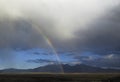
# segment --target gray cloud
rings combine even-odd
[[[79,61],[81,61],[83,63],[95,66],[102,67],[119,68],[120,68],[120,63],[119,65],[120,59],[120,35],[119,37],[120,33],[120,27],[119,29],[120,25],[119,23],[120,21],[120,13],[119,6],[118,6],[114,8],[113,9],[106,13],[101,17],[92,22],[89,29],[85,30],[82,32],[79,31],[76,33],[78,37],[82,37],[82,39],[79,38],[77,41],[77,46],[81,51],[79,52],[90,52],[91,54],[83,56],[83,54],[82,53],[74,55],[73,53],[73,57]],[[97,56],[99,57],[96,57]]]
[[[113,68],[119,68],[120,70],[120,63],[119,65],[120,59],[120,55],[118,54],[108,54],[108,55],[97,57],[95,57],[95,55],[90,56],[92,55],[88,56],[81,56],[73,57],[79,61],[83,62],[82,63],[94,66],[100,67]]]
[[[42,44],[45,44],[44,40],[40,33],[34,28],[33,29],[33,25],[28,21],[23,19],[14,20],[8,19],[9,20],[5,19],[7,20],[1,20],[0,23],[0,47],[3,48],[7,48],[5,47],[10,48],[8,47],[17,48],[33,48],[34,46],[36,47],[41,46],[42,48]]]
[[[52,0],[53,1],[45,0],[10,0],[12,1],[6,0],[1,0],[0,3],[0,49],[3,49],[7,51],[8,48],[14,49],[17,48],[25,49],[36,48],[50,48],[50,45],[54,47],[58,53],[63,49],[62,53],[69,52],[71,52],[67,55],[72,55],[74,56],[79,55],[83,52],[91,52],[98,55],[115,54],[119,54],[120,48],[119,41],[120,43],[120,38],[119,34],[120,30],[120,23],[119,25],[120,19],[119,0],[113,1],[115,0],[106,0],[102,1],[98,0],[94,0],[90,1],[86,0]],[[3,57],[3,53],[0,53],[1,58],[8,57],[8,54]],[[84,59],[89,60],[89,57],[84,57],[86,58],[81,58]],[[106,62],[105,59],[104,62]],[[50,61],[45,61],[48,62]]]
[[[27,60],[28,63],[42,63],[53,64],[57,63],[57,61],[46,59],[34,59],[36,60],[30,59],[32,60]]]
[[[91,23],[90,28],[82,32],[78,32],[80,31],[76,32],[78,33],[77,35],[78,37],[82,37],[82,39],[78,39],[77,43],[78,47],[80,47],[81,49],[81,47],[87,51],[91,51],[96,53],[99,54],[106,54],[119,53],[120,47],[119,43],[120,41],[120,27],[119,29],[120,25],[119,23],[120,19],[120,13],[119,6],[117,7],[112,10],[111,10],[105,14],[101,17],[97,19]]]
[[[0,38],[1,44],[0,42],[1,47],[24,47],[28,48],[39,47],[48,45],[46,38],[50,40],[54,46],[55,47],[76,48],[77,48],[78,44],[81,46],[83,47],[85,46],[81,44],[92,45],[93,40],[94,42],[95,40],[94,44],[97,45],[101,43],[97,43],[96,38],[98,32],[97,31],[101,28],[98,23],[99,21],[97,22],[93,22],[96,20],[100,20],[101,23],[101,20],[103,19],[99,19],[103,14],[107,13],[109,9],[116,6],[117,4],[116,2],[120,2],[118,0],[113,4],[113,0],[108,1],[104,1],[104,3],[98,0],[93,0],[91,4],[91,1],[71,1],[73,0],[67,1],[59,0],[54,3],[51,3],[53,2],[48,0],[42,1],[32,1],[34,0],[28,1],[24,1],[25,2],[29,4],[26,8],[26,4],[22,2],[24,0],[17,0],[19,1],[14,0],[10,1],[6,0],[5,1],[1,1],[1,4],[7,4],[5,5],[1,5],[0,7],[0,11],[2,11],[0,19]],[[78,35],[74,34],[78,30],[79,30]],[[94,23],[92,27],[91,23]],[[94,36],[94,33],[96,33],[96,36]],[[100,29],[102,30],[100,31],[104,30],[106,29]],[[93,29],[97,29],[98,30],[93,30]],[[32,3],[32,7],[30,6]],[[76,43],[77,41],[78,43],[77,45]],[[109,18],[111,17],[106,16]],[[97,26],[94,25],[95,23]],[[86,31],[89,30],[90,32]],[[102,36],[100,33],[99,36],[100,34],[102,38]],[[40,3],[40,5],[37,4]]]

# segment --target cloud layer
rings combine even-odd
[[[90,1],[86,0],[74,0],[76,1],[70,0],[10,0],[12,1],[6,0],[1,0],[0,3],[0,46],[1,52],[5,51],[8,53],[3,55],[4,54],[0,53],[0,57],[2,58],[7,57],[5,58],[11,59],[12,55],[8,54],[11,53],[9,50],[13,50],[18,48],[21,49],[25,50],[33,48],[50,48],[51,46],[55,48],[58,52],[58,54],[61,49],[63,53],[66,52],[70,52],[72,53],[68,55],[71,55],[75,57],[79,55],[84,52],[90,52],[94,54],[106,56],[109,54],[114,54],[119,57],[118,55],[120,50],[120,43],[119,45],[120,39],[120,23],[119,25],[120,19],[120,13],[119,6],[120,2],[119,0],[113,1],[115,0],[94,0]],[[107,62],[103,58],[102,62]],[[89,60],[89,57],[84,58]],[[110,60],[107,61],[110,62]]]

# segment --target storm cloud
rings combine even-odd
[[[53,52],[56,51],[59,56],[59,52],[65,53],[69,53],[68,56],[71,55],[75,58],[85,52],[89,52],[96,55],[102,56],[106,56],[109,54],[114,54],[115,58],[111,59],[113,60],[102,59],[102,62],[108,62],[112,61],[117,57],[115,56],[119,57],[120,51],[120,43],[119,45],[120,39],[120,23],[119,25],[120,19],[120,1],[118,0],[90,0],[92,1],[86,0],[10,0],[12,1],[6,0],[1,0],[0,3],[0,48],[1,52],[0,55],[0,59],[5,58],[8,60],[0,60],[3,61],[8,61],[15,57],[12,56],[13,52],[8,51],[8,49],[13,51],[17,49],[26,50],[24,51],[29,50],[37,48],[43,48],[45,49],[54,48]],[[81,57],[77,60],[82,59],[88,60],[91,58],[87,56],[88,57]],[[44,62],[48,62],[50,61],[46,61],[39,59],[41,60],[35,60],[35,62],[43,61]],[[2,52],[6,52],[7,54],[3,54]],[[38,53],[33,53],[39,55],[41,55]],[[115,66],[112,63],[111,64],[111,66]]]
[[[0,16],[0,43],[1,47],[18,47],[22,48],[26,47],[31,48],[42,46],[46,44],[44,36],[45,37],[46,37],[51,40],[51,41],[54,45],[58,47],[61,46],[65,47],[66,46],[71,47],[75,46],[76,48],[75,42],[76,44],[76,39],[74,38],[82,39],[83,41],[87,40],[83,38],[80,38],[87,34],[83,34],[87,32],[87,30],[96,29],[98,29],[94,31],[95,32],[97,33],[97,31],[99,29],[101,28],[97,23],[97,26],[94,25],[94,27],[98,27],[96,28],[92,28],[91,23],[92,22],[96,19],[102,16],[104,14],[109,12],[107,11],[111,9],[111,8],[116,6],[119,1],[118,0],[114,1],[114,5],[113,3],[113,0],[108,1],[104,1],[104,3],[98,0],[88,1],[78,0],[80,1],[66,0],[67,1],[59,0],[55,1],[55,0],[50,1],[48,0],[40,0],[42,1],[34,0],[36,1],[30,0],[32,1],[24,0],[12,0],[10,1],[6,0],[2,0],[0,3],[1,3],[0,10],[1,11]],[[88,33],[88,35],[92,35],[87,37],[85,36],[88,40],[92,42],[96,40],[91,40],[91,36],[93,36],[94,36],[93,32],[89,32]],[[79,31],[79,35],[78,37],[75,33],[78,29]],[[29,4],[26,8],[26,3]],[[110,23],[108,21],[104,21],[106,22]],[[96,23],[97,22],[93,23],[96,24]],[[80,43],[82,42],[81,40]]]
[[[105,14],[101,17],[97,19],[91,23],[90,28],[82,32],[79,32],[78,30],[78,37],[81,37],[82,35],[82,39],[80,40],[78,40],[78,46],[81,46],[81,44],[84,49],[85,47],[85,50],[90,51],[92,51],[96,53],[97,54],[104,54],[102,55],[109,54],[113,54],[111,53],[119,54],[120,48],[120,43],[119,45],[120,39],[120,27],[119,29],[120,25],[119,23],[120,21],[120,13],[119,6],[111,10]]]

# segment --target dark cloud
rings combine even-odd
[[[2,49],[7,52],[7,55],[2,56],[4,55],[0,52],[0,57],[2,58],[7,57],[8,59],[8,53],[7,49],[25,49],[23,50],[34,48],[41,48],[52,49],[50,50],[55,51],[59,54],[71,55],[72,56],[87,63],[94,62],[95,62],[94,65],[98,65],[102,64],[101,66],[105,66],[103,64],[106,63],[105,65],[119,67],[117,56],[119,59],[120,49],[120,11],[119,6],[109,10],[109,9],[112,5],[110,4],[114,1],[113,0],[108,4],[106,3],[110,1],[106,1],[105,0],[104,5],[99,4],[96,0],[92,3],[89,0],[87,5],[86,3],[87,1],[80,3],[82,2],[74,2],[70,1],[70,3],[65,1],[65,3],[58,2],[54,4],[55,3],[45,2],[45,7],[41,6],[37,6],[39,1],[34,3],[35,4],[37,5],[33,6],[29,5],[31,6],[26,7],[26,5],[21,2],[22,1],[17,2],[13,0],[16,4],[21,4],[17,6],[12,4],[12,1],[10,4],[6,2],[3,4],[7,3],[7,6],[6,6],[0,6],[0,11],[5,11],[2,13],[0,13],[0,49]],[[100,61],[96,60],[92,61],[92,58],[88,56],[80,56],[83,52],[91,52],[92,54],[106,56],[109,54],[113,54],[115,55],[113,59],[99,58]],[[49,63],[53,62],[54,63],[55,61],[41,59],[37,59],[35,60],[29,60],[26,62],[43,63]],[[31,54],[40,55],[40,54],[44,55],[53,54],[53,52],[42,53],[40,52],[35,52]],[[116,62],[117,66],[111,61],[116,60]],[[29,4],[33,3],[35,1],[30,1]],[[2,7],[6,7],[4,8],[2,10]],[[41,8],[39,9],[39,11],[37,7]],[[56,4],[59,3],[59,5]],[[81,4],[81,6],[78,5]],[[119,2],[118,0],[116,1]],[[75,4],[78,3],[80,4]],[[89,61],[91,62],[86,62]]]
[[[103,56],[95,57],[95,55],[90,56],[92,55],[86,56],[81,56],[73,57],[79,61],[83,62],[82,63],[94,66],[100,67],[113,68],[120,68],[120,63],[119,65],[120,59],[120,55],[116,54],[111,54]]]
[[[100,16],[93,21],[92,19],[90,23],[91,24],[85,26],[86,29],[82,30],[81,29],[85,27],[79,27],[74,29],[68,25],[64,25],[67,27],[60,27],[63,29],[58,28],[55,21],[50,17],[46,15],[46,18],[44,15],[40,14],[39,13],[39,17],[35,16],[34,15],[30,13],[27,20],[27,16],[19,18],[20,17],[12,18],[5,18],[0,20],[0,46],[1,48],[5,47],[20,48],[27,48],[44,47],[49,46],[49,43],[46,42],[45,37],[48,38],[54,47],[59,49],[61,48],[68,51],[75,50],[71,52],[75,52],[90,51],[98,52],[102,54],[104,54],[104,52],[109,52],[107,53],[119,51],[119,44],[120,38],[119,34],[120,28],[119,29],[120,23],[119,25],[120,18],[119,13],[120,15],[120,11],[117,7],[112,10],[108,11],[105,12],[104,15]],[[79,24],[77,25],[72,24],[74,25],[72,26],[79,26]],[[71,36],[71,38],[68,39],[68,35],[70,37],[70,34]],[[72,32],[76,31],[77,30],[73,35]],[[74,38],[72,38],[72,36],[74,36]],[[81,28],[80,29],[80,30],[77,29]],[[37,11],[36,14],[37,16]]]
[[[120,59],[120,42],[119,44],[120,40],[120,11],[119,6],[115,8],[106,13],[101,17],[96,19],[89,25],[89,28],[81,32],[82,31],[79,31],[76,33],[78,37],[80,37],[76,42],[77,44],[77,46],[80,50],[80,54],[79,54],[74,55],[73,53],[73,57],[79,61],[85,64],[87,64],[100,67],[105,67],[116,68],[120,68],[120,63],[119,65]],[[90,52],[90,54],[86,55],[83,54],[83,52]],[[81,38],[82,36],[82,39],[79,39]]]
[[[77,42],[78,44],[76,45],[80,48],[81,48],[86,51],[90,51],[98,54],[104,54],[104,55],[106,54],[119,53],[120,49],[120,23],[119,24],[120,20],[120,13],[119,6],[115,8],[106,13],[101,17],[94,20],[89,26],[89,28],[81,32],[82,31],[78,32],[80,31],[77,32],[77,36],[81,38],[82,36],[82,39],[78,39]]]
[[[34,59],[36,60],[30,59],[32,60],[27,60],[28,63],[43,63],[52,64],[57,63],[57,61],[46,59]]]
[[[36,30],[38,29],[35,29],[33,24],[29,21],[21,18],[22,19],[13,20],[15,19],[11,20],[13,19],[8,19],[0,20],[0,47],[3,48],[29,48],[40,47],[44,46],[42,44],[46,45],[45,44],[45,43],[44,39],[40,33],[40,32]]]
[[[48,51],[44,52],[40,51],[41,52],[34,52],[31,54],[38,55],[51,55],[55,53],[52,51]]]

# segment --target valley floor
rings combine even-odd
[[[110,73],[82,73],[76,74],[78,73],[74,74],[76,73],[72,74],[56,74],[44,73],[46,74],[38,73],[23,73],[19,74],[15,73],[17,74],[13,73],[15,74],[0,74],[0,82],[120,82],[120,74],[118,73],[112,73],[114,74]]]

